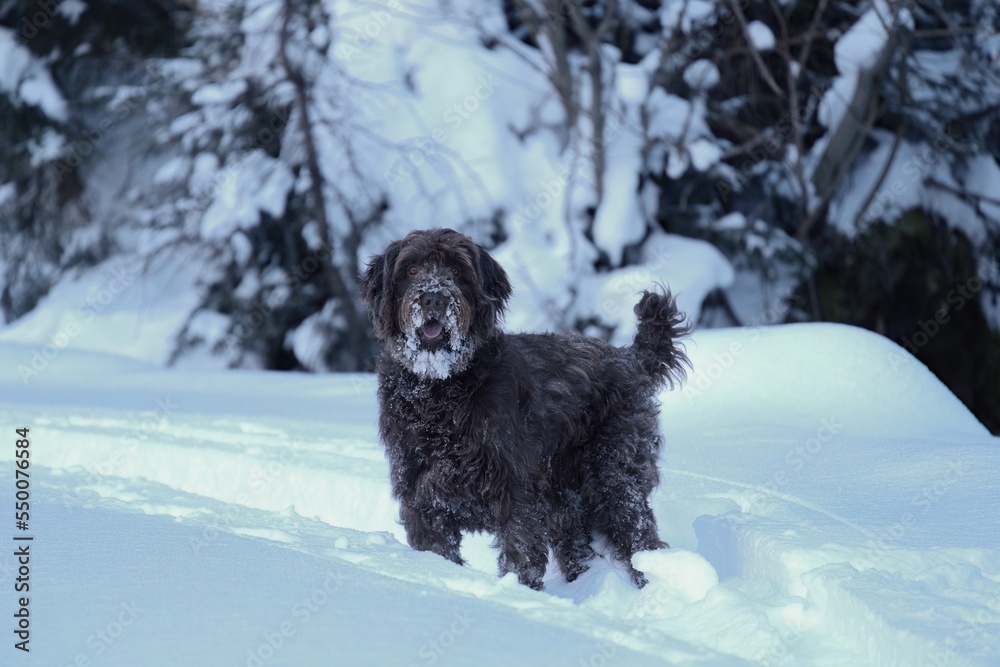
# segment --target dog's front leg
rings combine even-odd
[[[462,537],[458,523],[454,517],[444,511],[429,507],[417,505],[405,498],[401,502],[400,516],[407,534],[407,540],[411,547],[418,550],[434,552],[460,565],[465,565],[460,553]]]
[[[514,502],[515,506],[504,516],[495,517],[498,527],[494,544],[500,551],[498,574],[502,576],[509,572],[515,572],[520,583],[536,590],[541,590],[548,557],[548,550],[544,517],[544,511],[535,497],[531,502]]]
[[[406,531],[408,544],[414,549],[434,552],[460,565],[465,564],[460,555],[461,537],[461,527],[456,517],[435,501],[435,487],[427,481],[435,476],[429,472],[419,451],[419,441],[412,435],[398,428],[398,422],[406,419],[391,418],[391,413],[383,407],[382,436],[388,456],[393,496],[400,501],[399,517]]]

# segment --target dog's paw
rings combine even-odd
[[[648,578],[646,577],[644,573],[631,566],[629,569],[632,582],[640,589],[644,588],[649,582]]]
[[[589,560],[586,562],[575,562],[565,565],[563,569],[563,572],[566,582],[573,582],[583,574],[589,570],[590,566]]]
[[[519,582],[524,585],[534,590],[539,591],[543,590],[543,581],[540,579],[536,579],[532,578],[528,579],[524,578],[519,578]]]

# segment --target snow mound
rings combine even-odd
[[[785,425],[818,426],[823,418],[839,418],[845,432],[870,435],[930,437],[936,435],[982,437],[989,433],[971,413],[923,364],[898,345],[874,333],[844,324],[805,324],[699,332],[686,349],[694,367],[684,388],[667,399],[691,405],[703,401],[713,404],[711,410],[725,406],[728,421],[734,425],[759,423],[763,414],[781,415]],[[683,409],[675,418],[686,418]]]

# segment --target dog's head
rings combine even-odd
[[[511,286],[505,272],[486,250],[464,235],[449,228],[410,232],[404,239],[390,243],[384,253],[371,259],[360,281],[361,295],[371,315],[376,335],[396,360],[416,374],[428,378],[441,379],[464,370],[483,342],[499,333],[499,321],[511,293]]]

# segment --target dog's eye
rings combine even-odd
[[[419,269],[417,265],[411,265],[408,269],[408,275],[412,277],[416,275],[417,274]]]
[[[460,269],[456,266],[457,267],[452,267],[451,270],[452,275],[457,277],[460,273]]]

